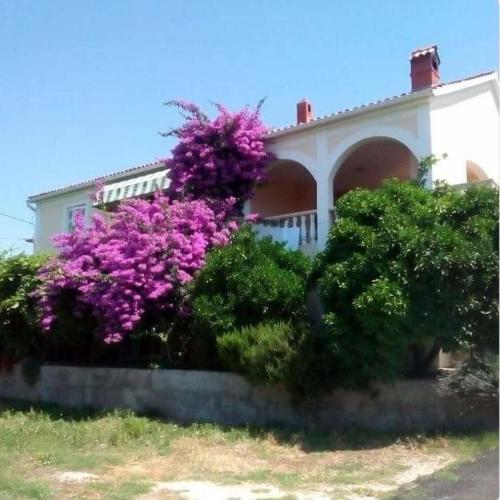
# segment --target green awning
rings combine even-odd
[[[163,190],[167,188],[169,184],[169,179],[167,179],[167,170],[163,169],[160,171],[135,177],[122,181],[105,185],[102,192],[102,196],[97,204],[106,204],[130,198],[147,195],[159,190]]]

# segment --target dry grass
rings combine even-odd
[[[192,481],[203,481],[204,489],[232,485],[242,486],[240,498],[265,498],[263,491],[272,486],[286,498],[344,498],[348,499],[377,498],[399,485],[474,455],[497,444],[496,433],[433,436],[419,435],[401,436],[354,431],[339,433],[298,433],[275,430],[227,428],[213,425],[181,426],[124,412],[97,414],[64,411],[53,406],[34,410],[21,406],[14,409],[0,409],[0,498],[55,498],[116,499],[197,498],[194,493],[199,484]],[[170,491],[167,486],[172,481],[185,481],[192,485],[192,492]],[[77,474],[68,474],[61,481],[61,472],[88,472],[98,477],[86,479]]]

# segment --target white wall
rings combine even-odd
[[[467,179],[466,172],[466,162],[471,161],[479,165],[489,177],[499,184],[500,146],[499,113],[498,104],[493,89],[494,82],[486,82],[481,85],[475,86],[461,91],[435,96],[430,102],[430,117],[432,152],[437,155],[448,154],[447,158],[439,162],[433,169],[433,181],[444,180],[451,184],[465,183]]]
[[[52,251],[54,248],[51,238],[55,235],[67,231],[66,220],[67,208],[74,205],[81,204],[86,204],[86,218],[89,222],[91,213],[95,211],[92,207],[92,203],[89,197],[90,192],[89,188],[53,196],[36,202],[35,221],[34,248],[34,253]]]

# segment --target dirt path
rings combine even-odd
[[[124,481],[126,476],[137,474],[152,481],[147,493],[136,496],[140,500],[258,500],[273,499],[318,500],[340,499],[351,500],[372,500],[395,490],[400,486],[411,482],[422,476],[431,474],[449,464],[451,460],[444,456],[437,457],[427,456],[423,457],[416,453],[410,460],[408,456],[404,470],[377,479],[366,477],[348,480],[342,478],[337,485],[335,482],[284,486],[262,481],[230,481],[231,473],[221,480],[204,480],[178,479],[168,481],[159,479],[165,469],[169,470],[173,468],[171,458],[159,457],[151,461],[131,464],[110,469],[100,476],[77,471],[58,472],[52,476],[58,483],[79,488],[84,487],[84,483],[104,481]],[[181,477],[187,474],[181,467],[172,477]],[[328,473],[328,468],[323,468],[324,473]],[[213,457],[213,463],[218,461]],[[224,469],[228,469],[226,462]]]

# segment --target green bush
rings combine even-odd
[[[20,358],[30,355],[35,356],[39,354],[41,337],[37,324],[37,318],[34,299],[31,294],[39,283],[37,272],[46,260],[46,256],[21,254],[17,255],[1,254],[0,259],[0,351],[9,357]]]
[[[489,188],[473,188],[463,194],[443,185],[431,191],[414,183],[391,180],[375,191],[359,189],[345,194],[337,203],[338,220],[331,230],[325,251],[318,256],[313,275],[326,310],[324,321],[337,379],[335,385],[362,387],[375,380],[391,380],[401,376],[405,369],[404,360],[409,350],[413,353],[416,375],[425,373],[440,348],[446,350],[493,347],[498,343],[498,190]]]
[[[306,318],[306,308],[307,278],[310,266],[310,260],[300,252],[286,249],[283,244],[273,242],[269,237],[259,241],[249,225],[234,233],[230,245],[212,251],[208,256],[206,264],[197,277],[192,291],[193,305],[193,326],[196,334],[212,341],[217,337],[233,330],[267,321],[298,321]]]
[[[243,327],[222,335],[217,340],[218,352],[224,367],[247,378],[255,384],[282,384],[296,400],[321,395],[331,387],[331,378],[335,368],[332,364],[332,358],[326,338],[322,337],[322,333],[313,331],[306,322],[300,322],[293,324],[289,321],[267,321],[255,325]]]
[[[289,381],[290,375],[290,368],[296,353],[297,338],[295,330],[289,322],[264,322],[253,326],[247,326],[222,335],[217,340],[218,351],[224,365],[230,370],[245,376],[254,383],[277,383]]]

